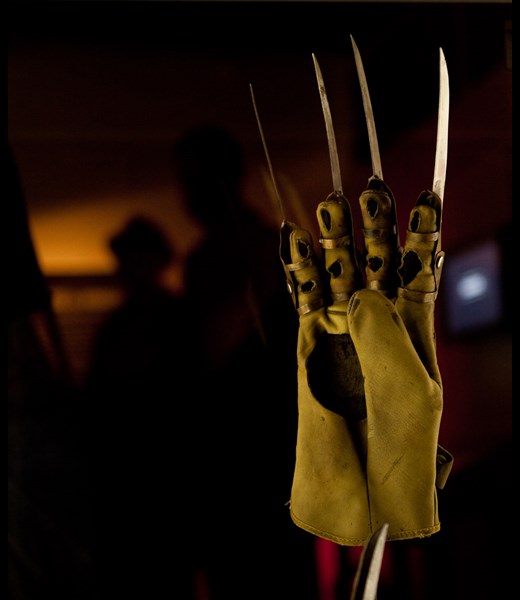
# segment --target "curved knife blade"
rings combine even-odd
[[[379,178],[383,179],[382,169],[378,142],[372,106],[366,77],[360,53],[356,43],[352,35],[350,35],[352,45],[354,53],[356,67],[360,85],[368,133],[371,157],[373,174]]]
[[[322,74],[316,57],[313,52],[312,56],[314,64],[318,85],[326,128],[329,151],[333,184],[335,193],[343,194],[343,192],[337,147],[330,109]]]
[[[432,191],[438,195],[442,202],[443,200],[447,165],[448,143],[449,105],[450,100],[449,81],[448,72],[445,57],[442,48],[440,48],[439,81],[439,99],[436,150],[433,184]]]
[[[371,535],[363,550],[356,574],[353,589],[350,600],[375,600],[376,598],[381,567],[388,528],[388,524],[385,523]]]
[[[250,92],[254,111],[261,140],[269,171],[275,195],[281,214],[282,222],[285,222],[285,212],[278,188],[265,138],[256,103],[252,84],[250,84]]]

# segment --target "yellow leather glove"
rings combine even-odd
[[[388,522],[387,540],[424,537],[440,530],[436,488],[443,486],[454,459],[437,444],[443,404],[442,382],[437,363],[434,326],[434,303],[438,288],[442,253],[437,252],[441,212],[441,203],[433,192],[422,192],[411,213],[404,249],[399,248],[394,200],[388,186],[374,176],[360,198],[365,246],[363,271],[359,268],[349,204],[343,196],[333,192],[317,209],[323,252],[323,261],[316,255],[310,233],[285,220],[281,232],[280,254],[295,306],[300,315],[297,351],[298,367],[298,430],[295,467],[290,502],[290,514],[296,525],[318,536],[345,545],[362,546],[374,531]]]

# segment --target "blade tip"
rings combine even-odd
[[[313,53],[312,52],[312,57],[315,70],[317,76],[320,77],[321,77],[321,71],[316,55]]]

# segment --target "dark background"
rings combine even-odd
[[[439,46],[445,51],[451,83],[450,139],[442,241],[448,257],[490,238],[505,246],[512,219],[512,19],[510,2],[219,2],[8,2],[8,139],[17,162],[38,258],[53,294],[54,306],[76,382],[81,384],[93,335],[102,316],[119,301],[107,240],[136,210],[162,220],[178,253],[169,279],[173,290],[183,291],[183,262],[196,245],[200,231],[184,209],[171,152],[172,145],[190,126],[208,122],[225,128],[241,142],[248,169],[245,192],[258,217],[276,229],[279,219],[264,180],[265,162],[249,94],[252,83],[273,163],[290,217],[309,227],[317,239],[313,209],[331,190],[327,145],[310,53],[316,53],[325,79],[336,131],[345,193],[351,199],[356,220],[356,199],[371,173],[365,124],[349,36],[354,35],[364,61],[373,104],[385,178],[396,196],[402,237],[410,208],[421,190],[431,187],[435,149]],[[441,533],[394,557],[396,571],[411,576],[417,598],[492,598],[509,585],[508,553],[511,513],[511,333],[507,310],[499,326],[462,337],[450,336],[442,311],[449,291],[442,288],[437,314],[438,356],[444,384],[444,412],[440,442],[455,455],[455,466],[446,489],[440,493]],[[510,300],[508,262],[502,264],[506,308]],[[392,563],[382,575],[391,578]]]

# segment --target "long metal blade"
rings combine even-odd
[[[358,77],[360,85],[368,133],[371,157],[373,174],[383,180],[382,169],[378,141],[372,106],[367,82],[361,56],[356,43],[352,35],[350,36],[353,49]]]
[[[330,158],[332,176],[334,191],[342,194],[343,192],[337,147],[330,109],[322,74],[316,56],[312,54],[319,90],[327,135]]]
[[[372,534],[363,551],[361,557],[355,577],[351,600],[375,600],[376,598],[384,550],[388,528],[388,524],[386,523]]]
[[[437,136],[433,186],[432,191],[436,193],[443,202],[447,164],[448,142],[449,104],[450,100],[449,81],[448,72],[446,62],[442,48],[440,48],[440,63],[439,68],[440,72],[439,85],[439,100],[438,113]]]
[[[285,213],[274,174],[272,165],[264,135],[263,130],[259,116],[256,103],[252,84],[250,84],[250,90],[252,101],[253,106],[258,127],[263,147],[267,162],[272,184],[274,189],[275,196],[278,203],[283,223],[285,220]]]

